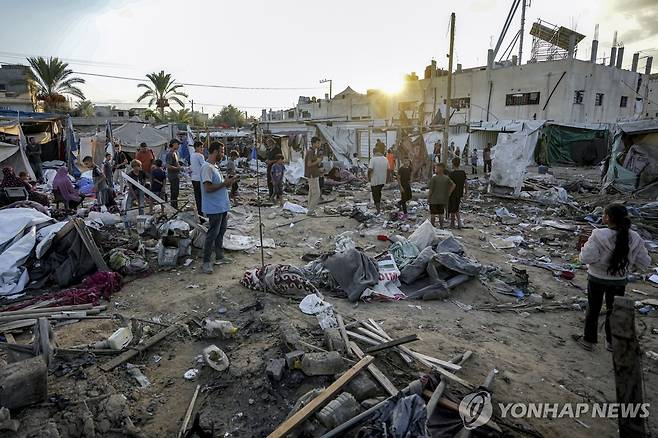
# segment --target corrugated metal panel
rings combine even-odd
[[[470,149],[475,148],[479,151],[482,151],[487,144],[487,143],[496,144],[499,132],[493,131],[471,131],[469,138],[469,145]]]
[[[373,153],[372,149],[378,140],[380,140],[389,147],[394,143],[394,136],[393,139],[393,143],[389,144],[389,140],[386,132],[371,132],[368,130],[358,130],[358,150],[360,158],[370,158]]]

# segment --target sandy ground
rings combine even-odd
[[[206,387],[197,404],[203,425],[213,424],[215,436],[265,436],[283,420],[297,397],[316,386],[329,384],[325,378],[306,378],[296,373],[280,383],[271,383],[263,376],[267,359],[283,356],[278,327],[282,320],[293,321],[307,341],[321,346],[321,332],[314,317],[303,315],[297,307],[298,301],[251,291],[238,284],[245,270],[260,264],[260,253],[233,252],[234,263],[216,268],[214,275],[201,274],[199,257],[191,265],[132,280],[109,302],[113,312],[149,319],[157,316],[167,323],[186,313],[198,316],[219,315],[242,328],[235,340],[207,341],[181,332],[166,339],[131,362],[140,366],[152,385],[142,389],[120,367],[106,374],[95,367],[85,368],[86,379],[78,380],[71,377],[50,378],[50,393],[79,399],[115,390],[126,394],[136,425],[150,437],[175,437],[197,383]],[[475,279],[453,290],[450,300],[350,303],[345,299],[327,298],[348,321],[374,317],[394,337],[415,333],[423,340],[413,343],[416,350],[446,360],[468,349],[475,353],[460,372],[460,376],[477,385],[483,382],[488,372],[495,367],[500,371],[493,385],[494,402],[613,402],[616,398],[611,355],[599,345],[592,353],[576,347],[570,335],[582,332],[584,313],[575,309],[528,313],[505,311],[497,313],[476,309],[500,303]],[[264,236],[274,238],[278,248],[265,250],[265,263],[305,264],[299,257],[308,252],[317,253],[333,249],[333,237],[343,232],[357,229],[358,222],[348,217],[321,217],[304,219],[290,228],[289,223],[305,217],[284,218],[279,208],[262,208]],[[518,234],[518,227],[508,227],[495,222],[493,208],[502,204],[522,215],[528,204],[472,197],[464,202],[464,217],[468,228],[454,231],[469,256],[509,272],[517,249],[497,250],[486,242],[491,237]],[[584,418],[579,422],[569,418],[553,419],[523,419],[516,422],[545,436],[610,437],[619,435],[615,420]],[[56,329],[59,345],[73,345],[102,339],[118,327],[113,321],[85,321]],[[525,267],[530,275],[530,286],[537,294],[552,293],[552,302],[585,296],[585,292],[539,268]],[[213,343],[225,350],[232,364],[228,372],[219,373],[204,367],[198,382],[185,381],[182,374],[193,366],[203,347]],[[571,232],[551,230],[556,239],[550,246],[532,242],[529,251],[537,255],[550,254],[554,262],[575,262],[577,237]],[[399,388],[416,378],[423,368],[409,368],[393,353],[378,356],[376,362]],[[643,358],[646,401],[652,404],[649,421],[653,434],[658,433],[657,362]],[[651,331],[657,328],[656,312],[648,316],[636,315],[636,327],[643,350],[658,351],[658,336]],[[389,245],[376,239],[376,234],[410,234],[374,226],[362,236],[355,232],[355,241],[373,257]],[[367,201],[370,195],[365,190],[324,197],[335,201],[325,205],[334,207],[354,201]],[[243,205],[235,210],[248,213],[235,221],[253,225],[251,235],[256,236],[257,208]],[[629,297],[647,298],[630,290],[641,290],[656,299],[658,288],[640,282],[628,286]],[[595,179],[596,169],[559,169],[559,175]],[[583,289],[586,285],[586,271],[578,270],[573,283]],[[399,192],[384,190],[384,199],[395,200]],[[260,299],[263,310],[245,309]],[[467,392],[453,383],[449,388],[456,394]],[[287,196],[290,201],[304,203],[303,197]],[[469,311],[455,302],[473,306]],[[503,302],[510,301],[506,296],[496,295]],[[420,224],[426,213],[421,213],[417,220]],[[510,436],[523,436],[512,430]],[[152,332],[161,329],[151,324]],[[244,198],[252,196],[245,189]],[[155,354],[162,358],[155,364]]]

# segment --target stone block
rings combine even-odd
[[[346,347],[338,328],[328,328],[324,330],[324,339],[327,350],[332,351],[337,351],[342,354],[346,353]]]
[[[269,378],[277,382],[281,380],[283,376],[284,370],[286,363],[285,359],[280,358],[278,359],[270,359],[266,368],[266,373]]]
[[[331,352],[307,353],[303,356],[301,369],[307,376],[325,375],[334,375],[343,371],[345,366],[342,356],[337,352],[333,351]]]
[[[25,360],[9,364],[0,370],[0,405],[10,409],[14,409],[26,406],[46,400],[48,395],[47,376],[47,368],[42,356],[38,356]]]

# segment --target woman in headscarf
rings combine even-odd
[[[68,208],[73,209],[77,208],[84,198],[77,189],[76,190],[69,178],[67,168],[63,166],[59,168],[58,167],[56,175],[53,181],[53,190],[58,192],[62,199],[68,203]]]
[[[20,177],[16,176],[12,167],[6,167],[2,169],[3,175],[2,183],[0,183],[0,188],[25,188],[28,193],[28,199],[32,201],[36,202],[45,206],[49,206],[50,203],[47,195],[37,192],[35,188],[30,184],[24,181]]]

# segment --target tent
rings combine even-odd
[[[541,138],[541,146],[537,151],[536,161],[551,165],[561,164],[586,166],[599,164],[608,154],[609,133],[607,124],[587,124],[567,125],[550,123],[544,126]]]
[[[423,133],[423,137],[428,154],[433,155],[434,151],[434,146],[436,142],[443,142],[443,131],[431,131],[429,132]],[[471,134],[467,133],[449,133],[448,140],[448,145],[454,142],[455,147],[462,151],[463,151],[468,142],[469,136]],[[418,137],[414,137],[413,141],[416,141]]]
[[[357,146],[356,135],[356,130],[346,128],[331,126],[324,124],[316,124],[317,127],[322,137],[326,140],[337,160],[348,165],[351,163],[351,154],[355,151]]]
[[[6,167],[8,166],[14,168],[16,174],[22,171],[26,171],[33,178],[35,177],[24,152],[19,146],[7,143],[0,142],[0,167]]]
[[[521,191],[527,167],[534,164],[535,151],[539,137],[540,129],[543,124],[534,123],[524,123],[519,126],[521,129],[512,133],[506,133],[502,132],[498,134],[498,138],[495,146],[492,150],[492,168],[490,176],[490,186],[493,190],[497,187],[501,187],[506,192],[512,191],[517,194]]]
[[[169,139],[167,138],[159,131],[140,119],[139,117],[133,116],[128,122],[113,130],[112,135],[121,142],[124,151],[131,153],[136,153],[139,147],[140,143],[145,142],[154,152],[157,157],[160,154],[164,146],[168,143]]]
[[[658,119],[619,123],[612,131],[612,151],[607,164],[607,168],[603,177],[603,189],[613,188],[625,194],[658,182]]]

